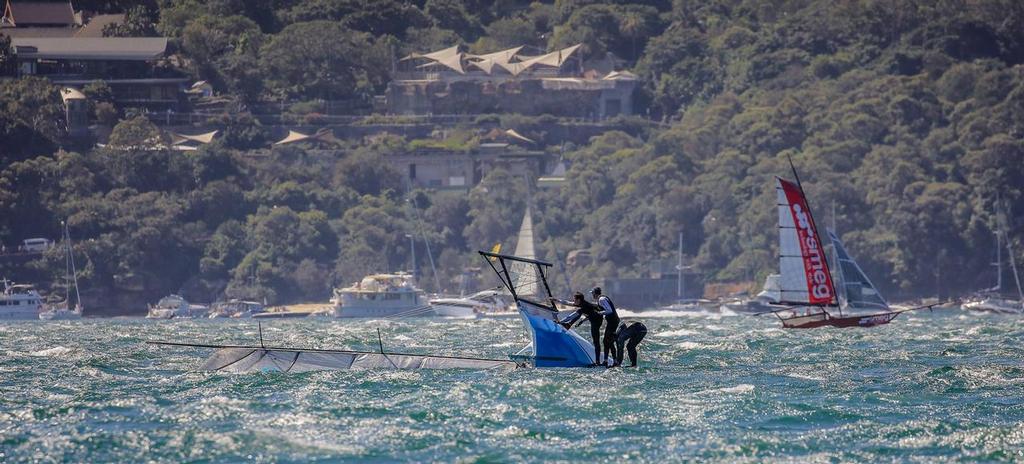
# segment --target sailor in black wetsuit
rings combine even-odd
[[[600,308],[592,303],[586,301],[582,293],[576,292],[572,303],[561,301],[561,302],[578,308],[559,323],[567,329],[571,328],[575,322],[577,325],[582,323],[581,317],[585,316],[590,325],[591,333],[595,351],[595,360],[600,360],[601,344],[600,330],[602,322],[602,317],[600,313]]]
[[[641,322],[634,322],[632,323],[623,323],[616,332],[616,348],[615,363],[612,367],[617,367],[621,365],[623,358],[623,353],[624,345],[628,353],[631,364],[630,367],[636,367],[638,362],[638,357],[636,349],[637,345],[641,342],[647,333],[647,327]]]
[[[602,295],[602,291],[600,287],[594,287],[591,292],[592,296],[597,302],[605,321],[605,329],[603,341],[604,349],[604,358],[603,362],[599,359],[599,364],[610,365],[612,360],[622,356],[620,355],[616,356],[615,349],[616,331],[619,325],[620,319],[617,313],[615,306],[609,297]]]

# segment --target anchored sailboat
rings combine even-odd
[[[1024,314],[1024,291],[1017,268],[1014,251],[1010,237],[1006,233],[1005,217],[1000,210],[996,212],[996,261],[992,264],[996,269],[996,285],[981,292],[973,298],[963,303],[962,307],[967,310],[1008,314]],[[1002,248],[1004,240],[1017,292],[1017,301],[1004,295]],[[997,208],[1001,207],[1001,201],[997,198]]]
[[[77,272],[74,259],[68,225],[64,221],[64,235],[63,240],[64,244],[66,273],[65,274],[65,297],[64,301],[47,308],[43,311],[39,313],[39,318],[43,320],[64,320],[81,319],[83,311],[77,279]],[[74,287],[75,307],[71,307],[71,288]]]
[[[786,308],[773,311],[786,328],[847,327],[868,327],[889,323],[901,313],[918,309],[930,308],[934,305],[896,310],[892,310],[857,264],[849,255],[836,235],[830,231],[829,235],[837,258],[836,269],[840,279],[840,293],[836,290],[832,272],[829,267],[824,244],[821,240],[810,208],[794,166],[795,183],[776,176],[778,214],[780,266],[779,285],[780,304]]]

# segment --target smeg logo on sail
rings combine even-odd
[[[791,206],[800,239],[801,249],[805,264],[810,295],[815,299],[830,301],[832,297],[828,275],[825,271],[825,265],[820,246],[813,229],[809,217],[800,204],[792,204]]]

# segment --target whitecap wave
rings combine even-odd
[[[42,357],[55,357],[64,356],[72,353],[75,351],[74,349],[62,346],[57,346],[52,348],[36,351],[29,353],[31,356]]]
[[[692,330],[684,329],[675,330],[655,333],[653,336],[658,337],[680,337],[684,336],[695,335],[699,333]]]
[[[694,342],[683,342],[673,345],[673,346],[684,349],[689,350],[694,350],[708,348],[707,346],[700,343]]]

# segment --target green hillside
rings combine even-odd
[[[835,224],[850,251],[888,296],[956,296],[992,285],[997,196],[1007,204],[1009,233],[1021,259],[1024,240],[1024,3],[1013,1],[667,1],[643,3],[574,1],[539,2],[299,0],[158,1],[139,6],[137,2],[78,2],[75,6],[118,12],[129,6],[129,20],[108,34],[170,36],[179,66],[197,79],[205,79],[237,102],[221,121],[228,128],[217,142],[192,153],[162,149],[160,132],[149,121],[119,107],[109,147],[84,150],[62,145],[62,104],[52,85],[41,79],[0,79],[0,237],[8,248],[27,237],[59,235],[60,221],[67,217],[82,266],[81,285],[121,308],[183,288],[206,298],[222,292],[283,302],[326,299],[331,285],[351,281],[368,272],[409,267],[409,233],[427,236],[444,286],[451,291],[466,266],[480,266],[473,252],[499,242],[512,247],[527,196],[523,184],[499,169],[468,193],[408,191],[401,177],[382,158],[424,143],[393,136],[346,142],[339,157],[288,146],[255,157],[255,148],[269,146],[267,131],[244,111],[245,105],[282,98],[367,100],[383,92],[390,78],[392,57],[461,43],[480,53],[520,44],[549,49],[583,42],[585,57],[618,56],[641,80],[637,112],[663,124],[610,130],[585,144],[557,146],[570,164],[564,188],[533,193],[540,252],[551,260],[574,249],[590,249],[595,263],[573,271],[573,284],[586,287],[608,276],[639,276],[655,258],[674,258],[680,231],[685,235],[684,252],[708,281],[757,281],[777,267],[774,176],[790,176],[787,155],[796,165],[820,224]],[[61,271],[62,257],[54,254],[32,262],[0,261],[0,275],[39,282]],[[536,128],[537,118],[515,117],[517,124]],[[419,268],[429,269],[426,255],[418,249]],[[85,92],[102,101],[102,85]],[[421,282],[435,291],[428,269]],[[0,64],[10,55],[0,42]]]

